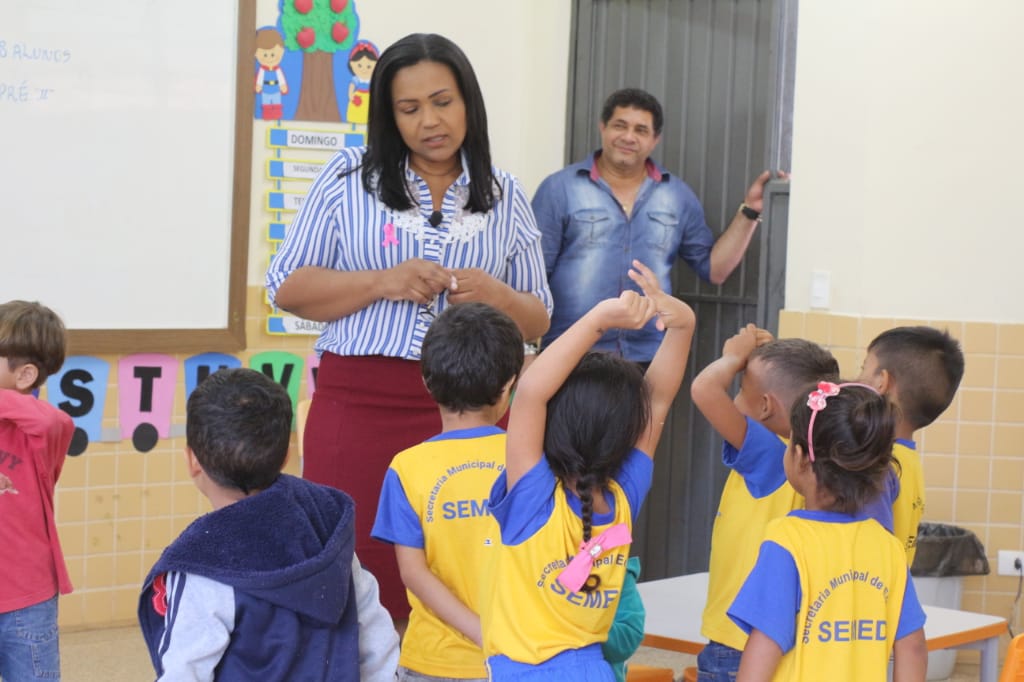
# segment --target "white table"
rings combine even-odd
[[[647,613],[643,645],[651,647],[697,655],[708,641],[700,633],[701,619],[706,601],[708,573],[697,573],[666,579],[639,583],[638,588]],[[974,648],[981,651],[980,682],[998,682],[998,638],[1007,631],[1007,621],[999,617],[932,606],[923,606],[926,615],[925,634],[928,650]]]

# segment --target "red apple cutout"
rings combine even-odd
[[[348,37],[349,31],[346,25],[341,22],[336,22],[332,27],[332,32],[331,34],[334,41],[340,44]]]
[[[315,31],[310,27],[305,27],[296,34],[296,40],[302,49],[307,49],[315,43],[316,36]]]
[[[330,5],[331,10],[336,13],[340,13],[347,7],[348,0],[331,0]]]
[[[297,12],[301,14],[306,14],[310,12],[313,4],[313,0],[294,0],[294,6]]]

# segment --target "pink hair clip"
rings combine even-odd
[[[811,410],[811,415],[809,423],[807,437],[808,457],[812,464],[815,460],[813,449],[812,438],[813,427],[817,413],[825,409],[827,402],[827,398],[838,395],[842,387],[857,386],[867,388],[877,393],[875,388],[867,384],[852,382],[837,384],[830,382],[824,381],[818,383],[818,387],[809,394],[806,404]]]
[[[624,522],[610,527],[596,537],[585,543],[581,543],[580,550],[560,573],[557,578],[558,582],[571,592],[578,592],[585,583],[595,560],[605,551],[631,543],[632,539],[629,528]]]

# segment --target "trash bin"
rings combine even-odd
[[[967,529],[947,524],[922,522],[918,529],[916,554],[911,568],[915,589],[921,604],[960,610],[964,575],[987,575],[990,571],[983,545],[975,534]],[[927,680],[942,680],[951,676],[956,662],[956,651],[939,650],[929,653]]]

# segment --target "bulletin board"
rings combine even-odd
[[[255,0],[215,1],[33,0],[0,5],[0,116],[5,132],[0,159],[4,261],[0,278],[0,299],[38,300],[58,311],[70,330],[71,353],[231,351],[245,348],[245,309],[251,173]]]

